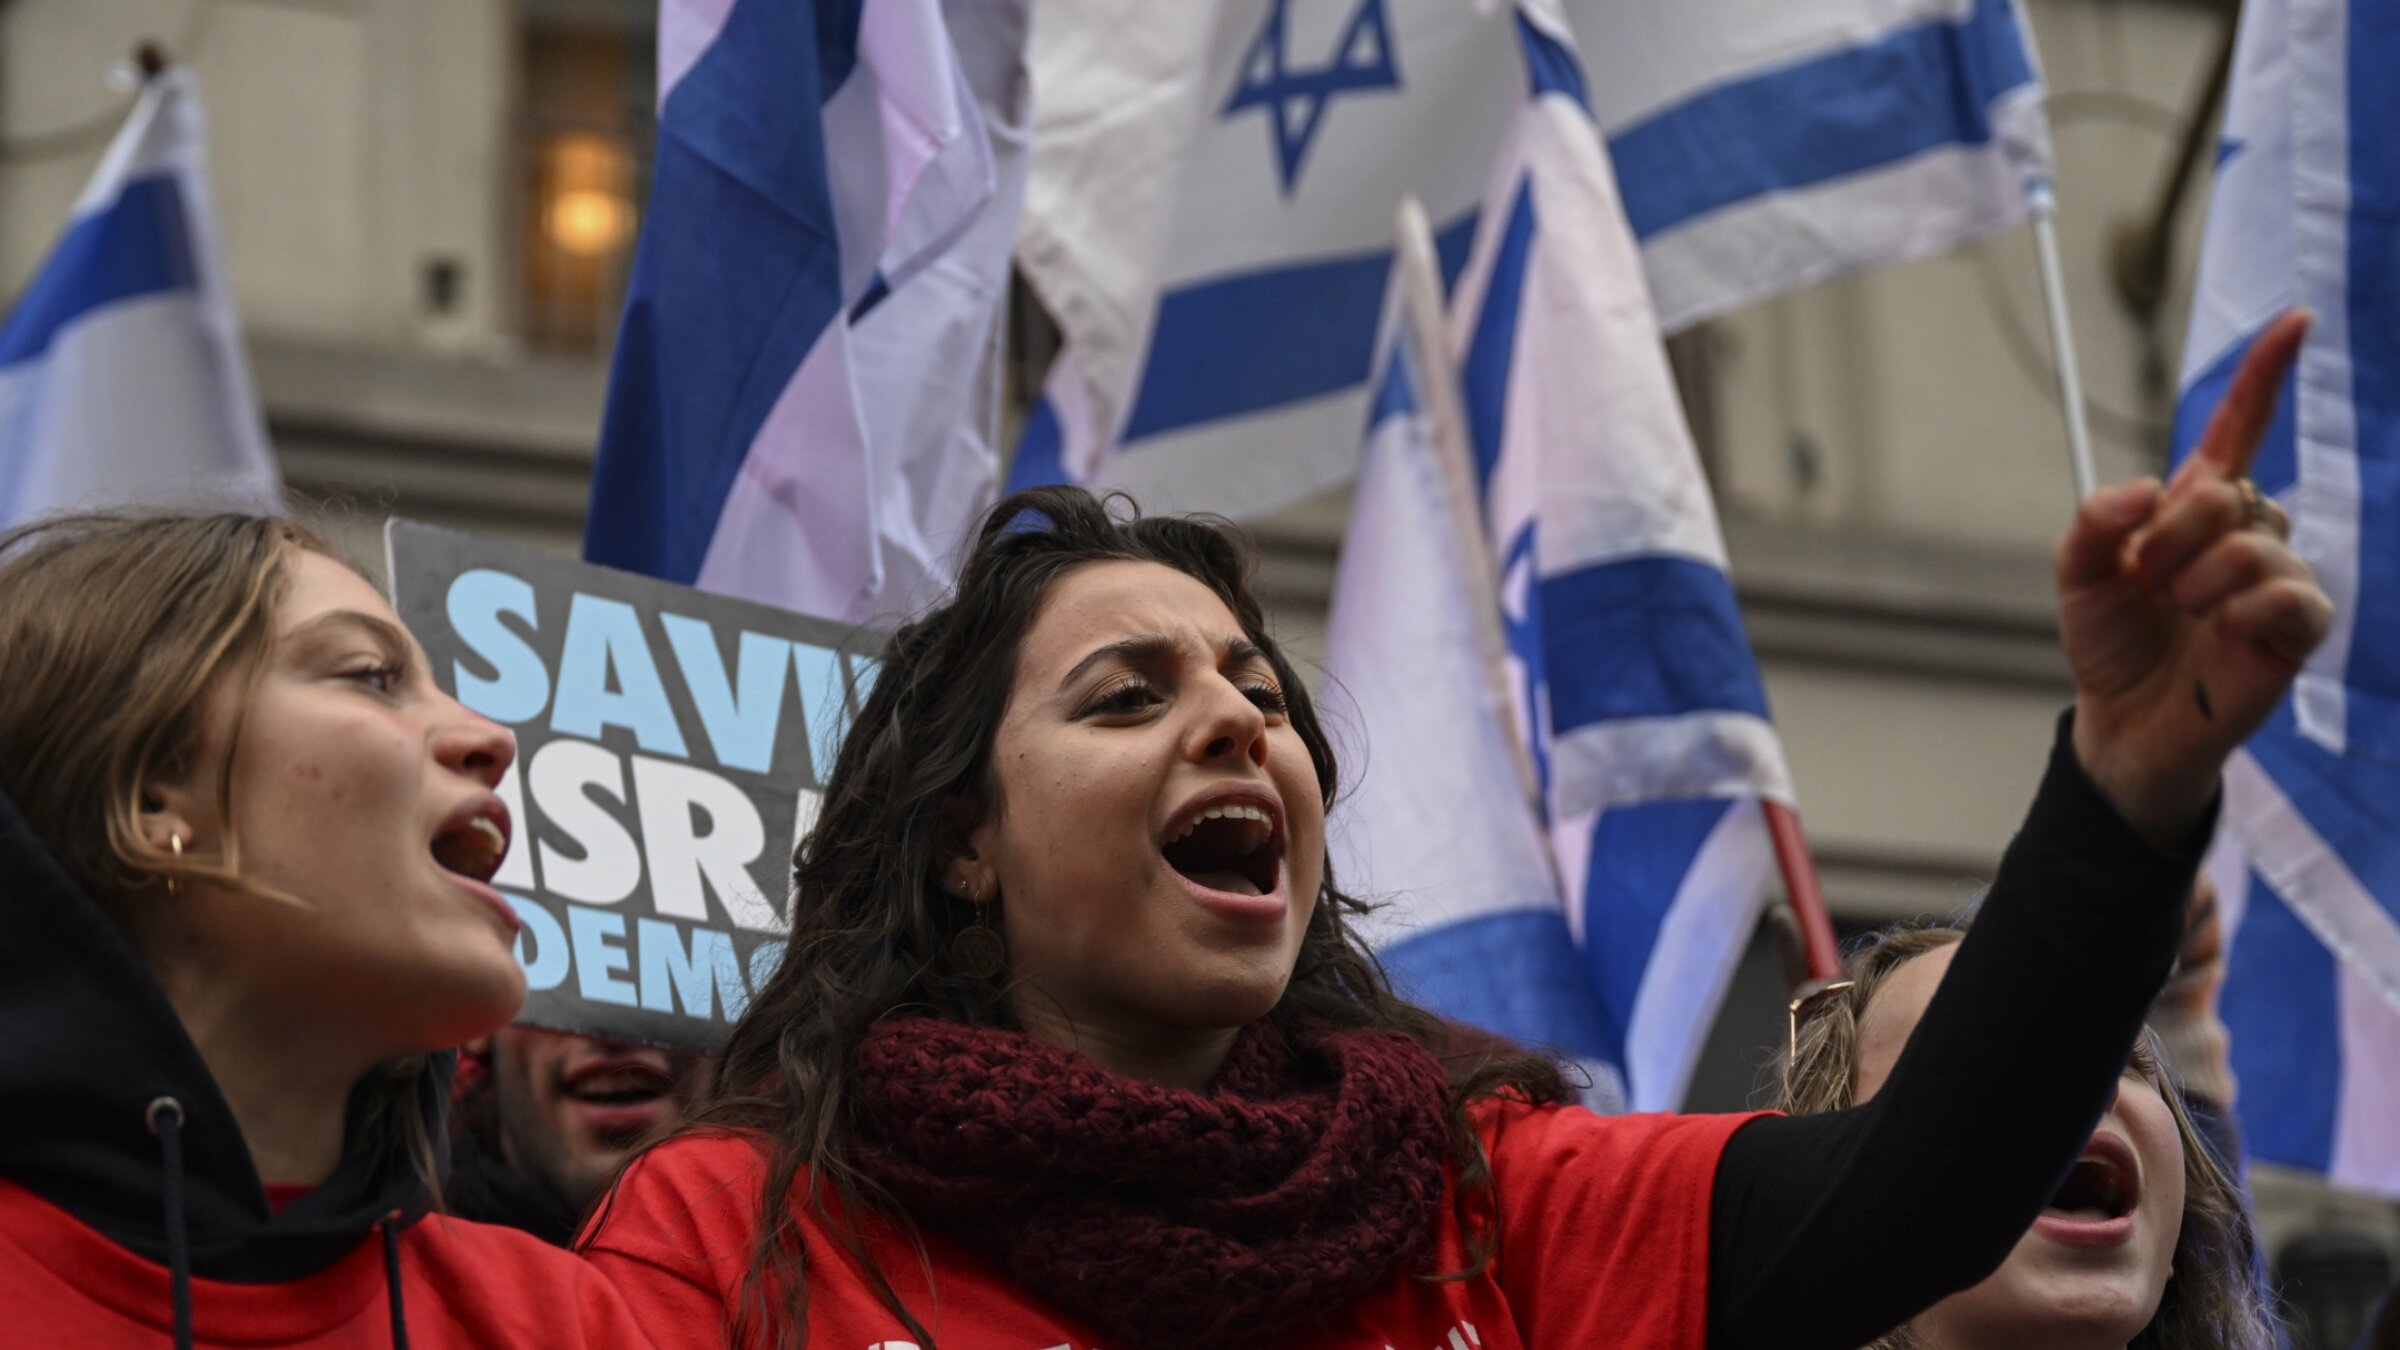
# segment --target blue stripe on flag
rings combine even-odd
[[[1947,144],[1980,145],[1993,139],[1990,106],[1995,97],[2035,79],[2009,0],[1979,0],[1964,22],[1933,21],[1899,31],[1877,42],[1805,60],[1718,87],[1625,128],[1609,139],[1628,218],[1642,240],[1730,204],[1877,168]]]
[[[1700,851],[1727,812],[1739,803],[1721,799],[1656,801],[1604,810],[1594,824],[1585,890],[1579,901],[1586,925],[1584,948],[1592,985],[1605,1010],[1614,1045],[1611,1060],[1622,1065],[1624,1038],[1663,922]]]
[[[2342,1068],[2338,981],[2333,956],[2256,873],[2251,874],[2242,920],[2231,948],[2222,1019],[2239,1032],[2231,1038],[2231,1063],[2241,1087],[2238,1109],[2245,1141],[2256,1157],[2322,1172],[2331,1166]]]
[[[808,6],[815,21],[815,58],[818,74],[818,103],[829,100],[846,82],[857,63],[857,52],[865,0],[817,0]],[[730,21],[719,41],[734,31]],[[760,0],[746,0],[752,8],[759,7]],[[745,0],[733,0],[738,7]]]
[[[1419,407],[1404,340],[1398,340],[1392,357],[1385,364],[1382,378],[1378,381],[1370,407],[1368,426],[1373,429],[1390,417],[1416,413]]]
[[[1054,406],[1046,396],[1036,401],[1029,413],[1016,445],[1003,495],[1034,487],[1068,482],[1063,459],[1063,431]]]
[[[1510,375],[1524,283],[1536,227],[1530,179],[1519,184],[1461,369],[1469,437],[1477,468],[1478,491],[1488,493],[1490,479],[1501,455]]]
[[[1542,660],[1548,676],[1552,728],[1558,736],[1599,721],[1708,712],[1741,712],[1767,718],[1765,695],[1743,631],[1733,590],[1725,572],[1691,558],[1655,555],[1616,560],[1543,579],[1540,605],[1547,619]]]
[[[1591,107],[1580,63],[1572,51],[1555,38],[1532,24],[1521,10],[1515,16],[1516,29],[1527,63],[1532,92],[1536,96],[1555,94],[1567,97],[1589,114]]]
[[[60,330],[100,307],[166,291],[190,289],[196,284],[196,267],[180,185],[171,173],[129,180],[115,200],[102,209],[76,220],[66,231],[0,329],[0,368],[42,355]]]
[[[854,326],[890,295],[890,286],[882,271],[878,270],[871,277],[862,295],[852,307],[848,317]]]
[[[1392,252],[1389,248],[1271,269],[1241,273],[1168,292],[1160,298],[1140,387],[1120,438],[1124,444],[1218,419],[1259,411],[1351,388],[1368,379]],[[1474,215],[1470,212],[1437,232],[1436,245],[1445,284],[1456,281],[1472,238]]]
[[[2347,323],[2356,436],[2359,512],[2352,642],[2343,679],[2348,688],[2346,715],[2350,745],[2380,758],[2400,757],[2400,318],[2400,194],[2400,80],[2392,79],[2392,58],[2400,49],[2400,16],[2382,6],[2347,5],[2348,151]],[[2385,898],[2400,892],[2377,890]]]
[[[719,35],[667,98],[661,113],[649,220],[640,240],[610,379],[585,541],[586,559],[689,585],[697,578],[732,483],[766,417],[821,334],[842,312],[837,244],[819,109],[852,66],[862,0],[806,6],[738,0]]]
[[[2252,331],[2203,372],[2193,377],[2177,401],[2170,442],[2178,462],[2196,446],[2207,422],[2221,404],[2235,372],[2257,335]],[[2254,460],[2250,476],[2268,495],[2281,495],[2296,483],[2297,371],[2287,372],[2279,392],[2272,420]]]
[[[2310,826],[2387,913],[2395,912],[2393,897],[2400,896],[2400,849],[2392,846],[2394,803],[2400,803],[2400,763],[2362,754],[2335,755],[2300,733],[2291,699],[2285,699],[2246,747]]]
[[[1523,1045],[1545,1047],[1622,1066],[1624,1034],[1594,997],[1582,960],[1562,913],[1551,908],[1506,911],[1433,927],[1382,947],[1378,954],[1397,992],[1410,1001],[1453,1020],[1469,1023]]]

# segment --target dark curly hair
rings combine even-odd
[[[699,1126],[761,1136],[767,1150],[760,1234],[733,1328],[735,1343],[800,1344],[809,1294],[800,1241],[804,1210],[869,1272],[879,1296],[926,1347],[934,1341],[869,1258],[858,1228],[862,1202],[907,1223],[852,1163],[861,1125],[853,1079],[853,1054],[874,1023],[903,1007],[973,1025],[1016,1027],[1000,982],[977,980],[951,966],[951,938],[974,919],[971,905],[944,892],[943,870],[996,797],[990,751],[1016,677],[1019,646],[1053,585],[1075,567],[1108,559],[1157,563],[1198,579],[1220,598],[1268,659],[1289,700],[1289,722],[1307,748],[1328,808],[1338,789],[1334,754],[1305,687],[1268,631],[1243,538],[1219,520],[1122,514],[1079,488],[1041,488],[1010,496],[986,514],[950,601],[897,630],[883,655],[872,689],[835,762],[817,822],[796,851],[790,940],[782,962],[733,1029],[694,1119]],[[1449,1131],[1459,1182],[1454,1191],[1479,1267],[1491,1252],[1490,1171],[1466,1107],[1504,1092],[1547,1102],[1569,1094],[1555,1061],[1464,1034],[1395,996],[1353,927],[1366,906],[1337,888],[1328,866],[1287,988],[1269,1018],[1293,1029],[1386,1029],[1404,1034],[1442,1058],[1451,1084]]]

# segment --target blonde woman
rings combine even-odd
[[[509,905],[487,884],[509,843],[509,817],[493,789],[514,755],[511,736],[436,689],[422,653],[375,590],[313,534],[278,519],[229,516],[61,519],[0,539],[0,1026],[0,1344],[119,1346],[606,1346],[646,1344],[617,1298],[570,1257],[521,1234],[428,1213],[450,1047],[506,1022],[525,996]]]

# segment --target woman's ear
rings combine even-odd
[[[137,826],[146,845],[157,852],[180,857],[191,852],[204,841],[201,803],[196,793],[178,783],[152,782],[144,785],[139,794],[140,813],[137,818]]]
[[[993,889],[989,870],[970,853],[953,860],[944,872],[944,889],[955,898],[974,904],[985,903]]]
[[[997,882],[993,861],[999,830],[999,812],[977,799],[961,796],[953,799],[943,811],[943,846],[953,859],[944,872],[945,888],[958,895],[963,882],[970,895],[988,895]]]

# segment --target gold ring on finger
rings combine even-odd
[[[2271,519],[2266,499],[2254,481],[2247,476],[2234,480],[2243,501],[2247,526],[2253,528],[2267,525]]]

